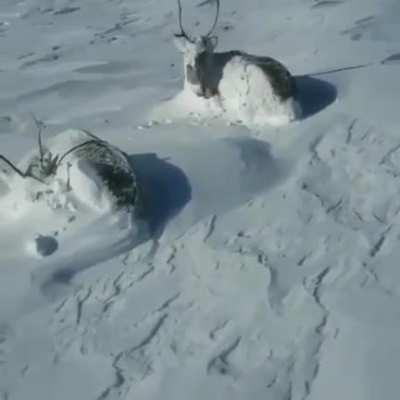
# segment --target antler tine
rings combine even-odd
[[[96,139],[92,139],[84,142],[75,146],[74,146],[61,155],[59,159],[58,158],[57,167],[58,167],[65,158],[72,153],[77,150],[87,145],[92,144],[97,144],[106,148],[107,148],[106,142],[101,140]]]
[[[179,26],[181,31],[180,34],[176,35],[177,36],[178,36],[184,37],[191,42],[193,42],[193,41],[185,31],[183,27],[182,17],[183,13],[182,7],[181,0],[177,0],[178,2],[178,14]]]
[[[220,0],[216,0],[216,14],[214,22],[211,29],[210,30],[206,35],[206,37],[209,37],[213,32],[217,24],[219,16],[220,8]]]
[[[0,160],[2,160],[17,174],[22,178],[24,179],[28,177],[33,179],[43,184],[46,183],[42,180],[32,175],[27,173],[23,173],[18,167],[4,156],[2,155],[0,155]]]
[[[2,160],[16,173],[23,178],[27,177],[26,176],[19,168],[4,156],[2,155],[0,155],[0,160]]]
[[[32,117],[35,123],[38,130],[38,142],[40,158],[40,162],[41,166],[43,166],[44,152],[42,142],[42,137],[41,137],[43,126],[43,122],[38,120],[32,112]]]

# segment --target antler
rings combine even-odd
[[[210,30],[205,36],[208,37],[212,34],[217,24],[219,16],[220,6],[220,0],[216,0],[216,14],[214,22]]]
[[[183,37],[187,39],[189,41],[193,43],[194,43],[194,40],[191,38],[189,36],[185,31],[183,27],[182,18],[182,13],[183,13],[182,9],[182,5],[180,0],[176,0],[178,1],[178,14],[179,26],[181,31],[179,34],[175,34],[176,37]]]
[[[2,155],[0,155],[0,160],[2,160],[16,173],[20,176],[20,177],[25,178],[26,176],[19,168],[4,156]]]
[[[43,167],[44,151],[42,143],[42,139],[41,137],[43,126],[44,125],[43,122],[38,120],[32,112],[32,117],[35,123],[38,130],[38,144],[39,148],[40,160],[41,167]]]
[[[86,141],[73,147],[68,150],[58,159],[57,163],[57,167],[59,166],[66,157],[75,151],[81,148],[90,144],[96,144],[100,146],[107,148],[106,143],[106,142],[100,139],[93,139]]]
[[[22,178],[24,178],[24,179],[28,177],[33,179],[39,182],[44,184],[45,182],[39,178],[36,177],[31,174],[27,173],[23,173],[19,168],[4,156],[2,155],[0,155],[0,160],[2,160],[16,173]]]

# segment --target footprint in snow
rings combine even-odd
[[[36,257],[41,258],[47,257],[53,254],[58,248],[58,241],[52,236],[48,236],[38,235],[36,238],[29,242],[27,247],[29,252]]]
[[[311,8],[315,9],[318,8],[318,9],[323,8],[328,8],[332,7],[337,6],[343,3],[343,1],[339,0],[321,0],[323,1],[318,1],[311,6]]]
[[[396,53],[392,55],[381,61],[381,64],[388,65],[400,65],[400,53]]]
[[[63,15],[73,13],[80,10],[80,7],[67,7],[63,8],[54,12],[53,15]]]
[[[6,36],[2,34],[4,34],[9,30],[10,26],[10,24],[6,21],[0,21],[0,34],[2,37]]]
[[[348,29],[341,31],[342,36],[343,35],[349,35],[351,40],[356,41],[361,40],[365,34],[366,33],[371,30],[371,29],[376,21],[376,20],[375,16],[369,16],[356,21],[355,20],[354,26]]]
[[[53,52],[46,55],[42,57],[23,63],[20,67],[21,70],[36,66],[38,64],[45,64],[54,62],[58,60],[59,60],[60,56],[59,54]]]
[[[7,115],[2,115],[4,116],[0,116],[0,134],[5,133],[9,133],[11,130],[12,123],[13,121],[11,116]]]

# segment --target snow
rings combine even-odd
[[[205,101],[183,90],[182,56],[173,46],[173,33],[178,31],[175,2],[112,0],[3,0],[0,5],[1,62],[0,69],[0,153],[24,168],[37,150],[37,130],[31,115],[44,122],[43,141],[57,153],[66,150],[86,129],[124,153],[143,188],[144,218],[114,207],[115,201],[89,166],[71,157],[71,191],[63,196],[67,175],[64,167],[51,184],[58,200],[33,203],[27,195],[42,184],[14,179],[11,185],[0,182],[0,400],[48,399],[235,399],[308,400],[327,399],[378,400],[398,397],[399,313],[400,276],[398,267],[400,191],[399,125],[400,7],[398,0],[313,1],[309,0],[223,1],[217,32],[220,51],[235,49],[278,59],[296,76],[303,118],[284,126],[248,126],[222,118],[213,99]],[[213,11],[212,2],[184,1],[185,27],[207,31]]]

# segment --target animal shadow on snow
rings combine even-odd
[[[331,83],[305,75],[295,77],[298,91],[297,95],[297,99],[303,111],[303,120],[318,113],[327,107],[335,101],[337,97],[337,90]]]
[[[145,154],[137,154],[129,156],[129,160],[137,176],[138,182],[143,189],[144,215],[149,224],[151,237],[160,237],[168,221],[176,215],[188,203],[191,198],[191,187],[185,173],[179,168],[165,160],[160,158],[154,153],[149,153]]]
[[[178,213],[191,198],[191,187],[186,176],[181,169],[162,159],[158,158],[156,154],[150,153],[148,154],[139,154],[129,155],[128,158],[136,174],[138,181],[142,188],[142,194],[144,205],[144,211],[141,215],[149,224],[150,232],[142,238],[143,239],[135,244],[144,243],[152,237],[160,237],[169,219]],[[41,291],[49,298],[55,298],[68,289],[69,284],[76,274],[80,273],[98,263],[107,260],[107,255],[101,253],[97,256],[92,254],[81,254],[79,265],[70,266],[68,259],[65,265],[50,273],[48,270],[43,270],[36,279],[40,282]],[[121,253],[128,251],[131,248],[124,248]]]

